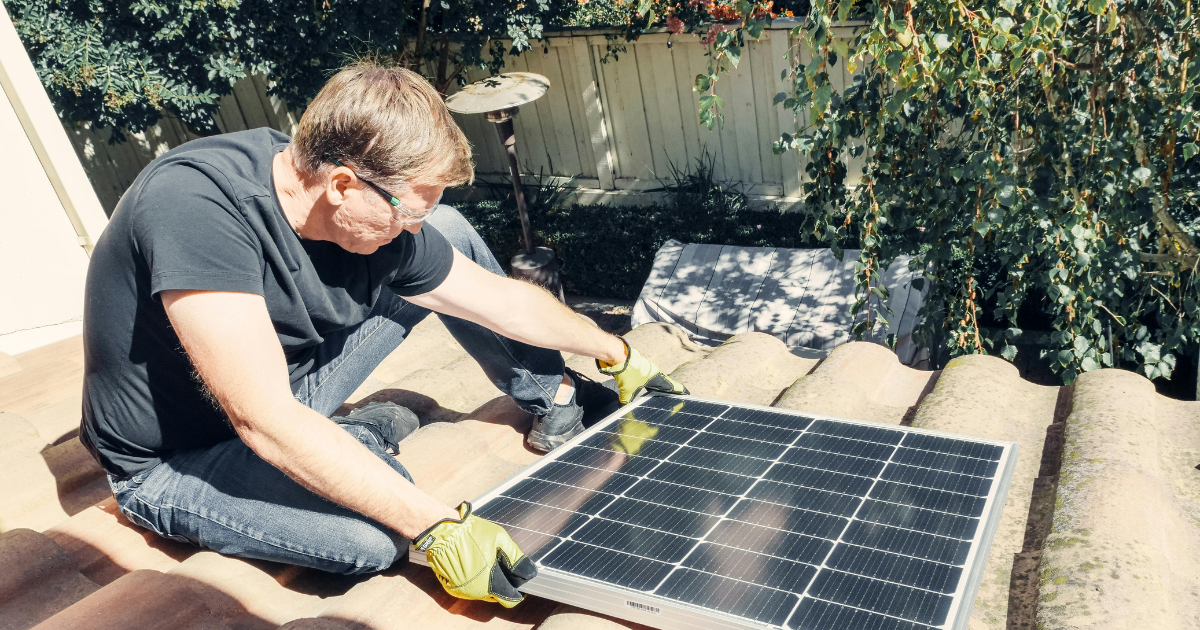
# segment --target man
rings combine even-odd
[[[396,406],[370,406],[342,419],[329,417],[424,316],[433,310],[503,392],[536,417],[528,442],[546,452],[583,430],[583,413],[611,403],[611,392],[564,369],[560,350],[591,356],[616,378],[624,402],[644,387],[686,391],[621,340],[583,321],[539,287],[508,279],[479,237],[458,213],[438,203],[445,187],[472,181],[470,147],[434,90],[414,72],[363,63],[337,73],[308,107],[294,139],[265,128],[193,141],[164,154],[147,166],[123,196],[93,254],[87,284],[84,339],[86,363],[81,438],[105,469],[120,508],[132,521],[161,535],[233,555],[297,564],[340,573],[378,572],[405,555],[410,540],[424,548],[442,584],[454,595],[515,605],[522,598],[516,588],[536,572],[502,528],[474,516],[465,502],[457,511],[416,489],[402,464],[386,452],[418,426],[414,415]]]

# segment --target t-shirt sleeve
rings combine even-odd
[[[399,264],[397,274],[388,285],[399,296],[414,296],[424,294],[437,288],[449,275],[453,261],[453,248],[441,233],[426,223],[417,234],[411,236],[410,242]]]
[[[133,239],[149,269],[152,295],[171,289],[221,291],[263,294],[263,258],[260,245],[235,203],[207,173],[192,165],[177,164],[164,167],[151,175],[151,180],[144,184],[134,208],[138,214],[132,221]]]

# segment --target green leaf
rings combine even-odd
[[[1108,0],[1088,0],[1087,5],[1087,10],[1094,15],[1102,15],[1107,8]]]
[[[779,92],[774,96],[773,101],[773,105],[778,105],[788,99],[788,95],[784,92]]]
[[[1104,33],[1108,34],[1117,30],[1119,26],[1119,16],[1115,2],[1110,1],[1108,5],[1109,21]]]
[[[1017,5],[1017,0],[1001,0],[999,4],[1004,9],[1011,14],[1015,14]]]
[[[943,52],[949,48],[951,44],[951,41],[948,35],[944,33],[938,33],[934,38],[934,44],[939,52]]]
[[[1015,185],[1007,182],[999,187],[996,198],[999,203],[1007,207],[1010,207],[1014,205],[1017,199],[1017,194]]]
[[[714,95],[703,95],[699,100],[699,105],[702,110],[707,110],[715,106],[718,108],[723,107],[724,103],[721,97]]]
[[[990,41],[990,47],[997,50],[1003,50],[1005,46],[1007,46],[1008,41],[1006,35],[999,34],[992,37]]]
[[[739,65],[741,56],[741,48],[735,44],[729,44],[725,51],[727,57],[735,68]]]
[[[638,7],[637,12],[639,16],[646,16],[648,12],[650,12],[653,3],[652,0],[640,0]]]
[[[1081,362],[1080,366],[1083,372],[1088,372],[1100,369],[1100,364],[1096,360],[1091,357],[1084,357]]]
[[[845,22],[848,18],[853,5],[853,0],[841,0],[838,8],[837,19],[840,22]]]
[[[845,40],[835,40],[830,43],[831,49],[844,59],[849,56],[849,43]]]
[[[1005,345],[1000,352],[1000,356],[1006,360],[1010,362],[1014,360],[1017,355],[1018,350],[1016,346],[1009,345]]]
[[[885,64],[889,71],[894,74],[899,72],[899,68],[904,58],[902,51],[890,51],[885,58]]]
[[[748,24],[746,31],[749,36],[754,39],[759,39],[765,27],[765,23],[760,20],[754,20]]]
[[[1017,76],[1023,64],[1023,59],[1019,56],[1014,56],[1010,63],[1010,72],[1013,77]]]
[[[993,28],[998,32],[1007,35],[1015,24],[1013,19],[1006,17],[999,17],[993,23]]]
[[[1188,143],[1183,146],[1183,154],[1184,160],[1189,160],[1199,152],[1200,152],[1200,148],[1194,143]]]
[[[814,94],[814,110],[819,113],[825,111],[831,99],[832,93],[832,88],[829,84],[825,84],[818,87]]]
[[[1081,251],[1076,253],[1075,259],[1077,266],[1081,267],[1087,267],[1090,262],[1090,255],[1085,252]]]
[[[753,10],[753,6],[751,4],[748,0],[738,0],[735,6],[737,11],[743,16],[749,16]]]
[[[712,78],[708,75],[698,74],[695,79],[694,86],[694,90],[702,93],[708,91],[712,85]]]
[[[1143,166],[1134,170],[1132,174],[1133,177],[1143,183],[1151,177],[1152,173],[1149,168]]]

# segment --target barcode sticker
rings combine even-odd
[[[626,603],[628,607],[644,612],[655,614],[660,614],[660,608],[644,604],[628,599]]]

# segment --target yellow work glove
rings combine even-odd
[[[632,417],[632,411],[617,424],[617,431],[611,440],[610,444],[613,451],[633,456],[638,454],[646,441],[654,438],[658,433],[658,428],[651,426]]]
[[[600,372],[615,377],[619,390],[619,399],[621,404],[628,404],[645,390],[674,394],[689,394],[688,390],[680,383],[666,375],[652,362],[622,339],[626,349],[626,359],[624,363],[611,365],[597,360],[597,367]]]
[[[509,609],[521,602],[524,596],[516,589],[537,575],[536,565],[523,553],[505,530],[501,526],[471,514],[471,505],[464,501],[459,507],[460,520],[445,519],[437,523],[415,538],[414,543],[417,549],[425,552],[428,564],[448,593],[459,598],[497,602]]]

